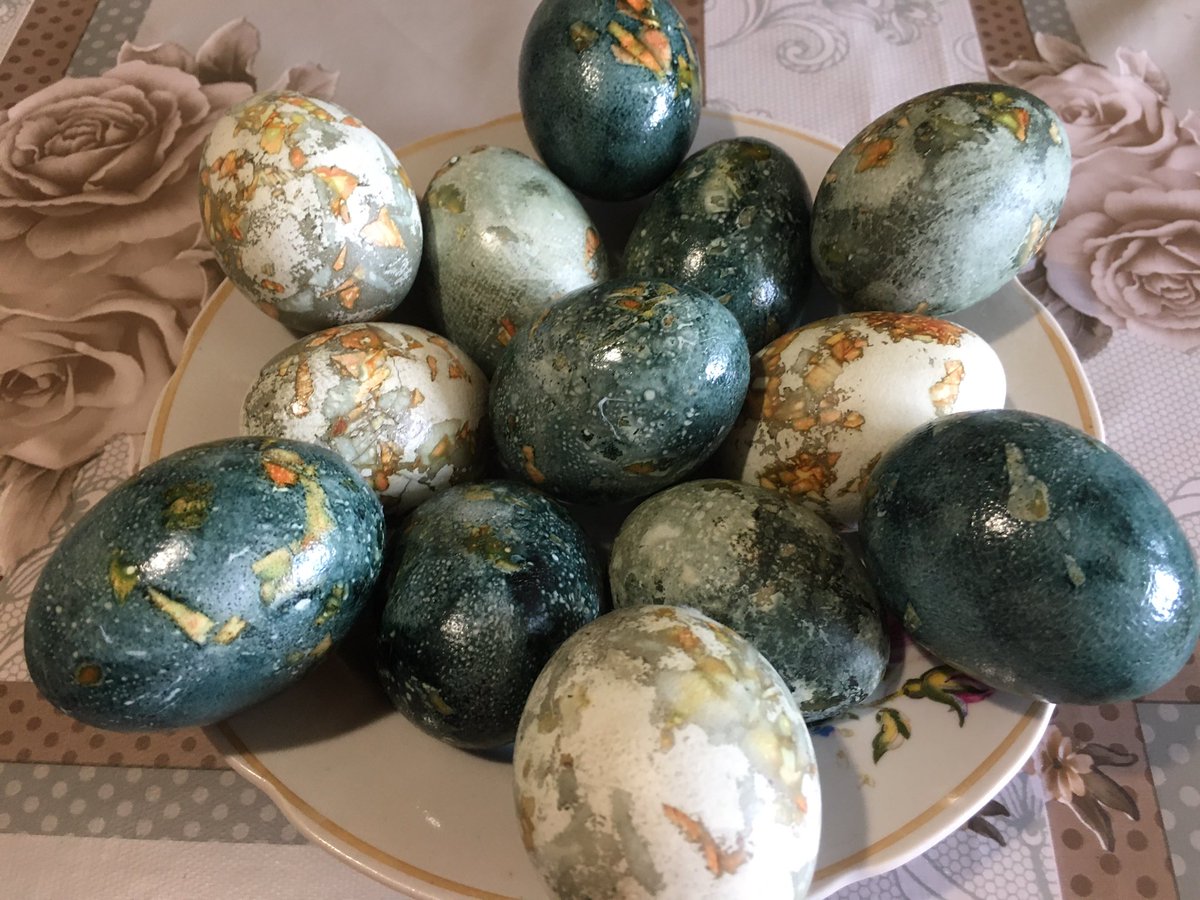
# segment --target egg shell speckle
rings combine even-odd
[[[532,488],[512,482],[488,481],[452,488],[422,506],[407,521],[400,545],[398,566],[389,590],[378,638],[380,677],[393,703],[423,730],[457,746],[483,748],[511,743],[528,693],[546,661],[565,639],[599,614],[603,593],[602,571],[582,531],[559,504]]]
[[[536,682],[522,717],[514,750],[515,800],[525,846],[548,887],[559,897],[627,897],[793,898],[805,895],[812,877],[820,832],[821,798],[811,743],[801,717],[778,675],[747,640],[694,610],[657,606],[615,610],[582,629],[559,649]]]
[[[807,722],[827,718],[867,699],[879,684],[888,661],[889,645],[880,607],[861,564],[832,529],[814,513],[774,491],[730,480],[708,479],[676,485],[643,502],[625,521],[613,544],[609,570],[614,607],[648,604],[691,605],[749,639],[775,668],[789,688]]]
[[[823,319],[778,338],[751,359],[752,379],[746,402],[718,457],[720,474],[780,491],[812,508],[832,523],[852,529],[860,518],[865,480],[885,452],[911,430],[932,419],[967,410],[1001,407],[1005,404],[1006,380],[1001,360],[982,337],[943,319],[899,313],[868,312]]]
[[[33,593],[25,626],[25,652],[31,678],[46,698],[73,717],[98,727],[119,730],[157,729],[206,724],[235,713],[293,683],[346,634],[381,568],[384,518],[378,499],[338,456],[313,444],[238,437],[184,449],[147,467],[100,500],[68,534],[47,563]]]
[[[732,424],[744,397],[749,375],[749,358],[743,334],[732,315],[708,294],[663,283],[619,279],[570,294],[517,333],[493,378],[490,411],[499,457],[509,473],[538,486],[560,499],[592,503],[625,500],[651,493],[685,476],[715,450]]]
[[[202,151],[199,174],[201,214],[206,233],[222,269],[232,282],[265,313],[300,332],[383,317],[399,305],[413,284],[421,257],[423,236],[417,199],[405,170],[387,145],[350,113],[335,104],[289,91],[259,93],[236,105],[216,121]]]
[[[1200,597],[1195,560],[1182,530],[1158,495],[1118,454],[1084,433],[1056,420],[1013,409],[959,414],[918,429],[887,455],[871,476],[861,528],[865,560],[881,599],[915,639],[946,661],[995,687],[1056,702],[1092,705],[1131,699],[1153,691],[1178,673],[1200,638]]]
[[[485,422],[488,383],[482,372],[459,348],[441,336],[417,326],[381,323],[339,326],[304,338],[277,354],[263,368],[243,401],[242,432],[310,441],[331,448],[345,458],[380,495],[388,511],[402,512],[413,508],[440,489],[481,476],[491,439]]]
[[[696,287],[714,296],[735,315],[745,334],[752,353],[797,323],[810,289],[810,195],[802,174],[785,152],[769,142],[751,138],[735,138],[717,142],[689,157],[659,190],[637,220],[625,251],[625,269],[630,275],[659,278]]]
[[[543,0],[532,16],[522,44],[518,76],[520,103],[528,136],[549,168],[571,188],[602,200],[628,199],[646,194],[665,180],[686,155],[698,127],[703,94],[698,59],[688,27],[669,2],[656,0]]]
[[[445,333],[463,348],[490,376],[516,330],[526,324],[540,311],[566,294],[610,276],[608,257],[597,230],[573,193],[543,166],[516,150],[495,146],[482,146],[450,159],[432,179],[421,203],[425,240],[421,282]]]
[[[1037,97],[1010,85],[979,83],[940,88],[900,104],[864,129],[836,158],[818,190],[813,209],[812,254],[823,281],[848,310],[885,310],[943,315],[967,307],[993,294],[1039,252],[1055,223],[1067,189],[1072,159],[1064,128],[1055,113]]]

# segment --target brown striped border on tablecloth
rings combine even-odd
[[[0,64],[0,109],[7,109],[23,98],[62,78],[66,71],[99,0],[40,0],[30,10]]]
[[[970,0],[980,44],[987,67],[990,72],[1016,59],[1038,59],[1039,55],[1036,49],[1026,10],[1021,0]]]

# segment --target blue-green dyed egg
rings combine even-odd
[[[383,509],[373,491],[338,455],[314,445],[286,440],[238,437],[184,449],[152,464],[112,491],[80,520],[50,558],[33,593],[25,626],[25,652],[31,678],[48,700],[73,717],[98,727],[121,730],[159,729],[212,723],[263,699],[295,681],[348,632],[381,568],[384,529]]]
[[[775,145],[759,139],[742,137],[719,141],[691,156],[658,191],[636,222],[625,252],[625,267],[628,274],[688,284],[714,296],[732,312],[742,328],[752,353],[797,324],[810,287],[810,196],[802,175],[794,161]]]
[[[380,625],[378,668],[383,685],[395,706],[423,730],[449,743],[470,748],[498,747],[512,741],[528,693],[545,663],[564,640],[599,614],[603,591],[601,569],[581,529],[559,504],[533,488],[513,482],[489,481],[449,488],[424,504],[409,518],[399,544],[399,557]]]
[[[626,199],[646,194],[665,180],[687,154],[698,125],[702,99],[699,63],[688,28],[668,0],[543,0],[533,15],[525,35],[519,62],[519,96],[526,129],[535,148],[548,167],[571,188],[598,199]]]
[[[886,455],[870,476],[860,529],[867,565],[880,597],[915,639],[939,656],[993,686],[1055,702],[1085,704],[1114,702],[1144,695],[1173,678],[1195,648],[1200,629],[1196,563],[1180,527],[1154,490],[1118,454],[1084,433],[1055,420],[1015,410],[992,410],[954,415],[918,429]]]
[[[847,310],[880,310],[941,315],[963,309],[993,294],[1039,251],[1057,219],[1068,185],[1071,157],[1066,135],[1056,114],[1038,98],[1011,85],[976,83],[941,88],[900,104],[865,128],[839,153],[818,190],[813,207],[812,254],[819,276]]]
[[[713,452],[730,429],[744,399],[749,379],[749,353],[737,320],[711,296],[692,288],[619,278],[569,295],[517,333],[491,381],[490,412],[499,458],[509,472],[564,500],[593,503],[626,501],[664,488],[685,476]]]
[[[654,604],[689,605],[735,630],[757,647],[783,678],[806,721],[826,719],[867,698],[880,683],[888,661],[889,645],[880,607],[861,564],[835,532],[815,513],[772,490],[731,480],[707,479],[679,484],[642,502],[624,522],[612,546],[609,570],[614,607]]]

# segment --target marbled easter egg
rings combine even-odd
[[[656,604],[692,606],[728,626],[755,645],[782,677],[807,722],[827,718],[865,700],[880,683],[888,660],[889,643],[880,608],[861,563],[821,517],[776,492],[730,480],[710,479],[682,483],[659,493],[640,504],[623,523],[612,547],[609,569],[613,604],[617,607]]]
[[[781,679],[752,644],[728,628],[691,609],[657,606],[615,610],[580,630],[556,652],[536,682],[522,716],[514,749],[515,801],[525,847],[554,896],[564,898],[745,898],[789,900],[806,895],[813,872],[820,834],[821,798],[812,746],[802,718]]]
[[[514,482],[487,481],[452,488],[422,506],[408,519],[398,546],[399,559],[389,590],[378,638],[378,669],[384,686],[394,705],[423,730],[453,745],[472,748],[498,747],[512,742],[527,695],[545,663],[564,640],[599,614],[603,591],[602,570],[584,534],[560,504],[534,489]]]
[[[1000,359],[983,338],[944,319],[900,313],[866,312],[819,320],[776,339],[752,358],[752,380],[743,410],[718,455],[720,474],[780,491],[809,506],[835,525],[855,528],[862,510],[862,489],[869,474],[885,452],[914,427],[955,412],[1004,406],[1007,380]]]
[[[518,151],[498,146],[482,146],[450,159],[432,179],[421,203],[425,242],[421,280],[444,332],[459,345],[490,375],[516,330],[564,294],[609,277],[608,258],[596,228],[572,192],[546,168]]]
[[[839,153],[819,188],[813,206],[812,251],[815,267],[826,285],[848,310],[886,310],[941,315],[963,309],[993,294],[1039,251],[1057,219],[1067,189],[1072,156],[1059,117],[1039,98],[1010,85],[979,83],[943,87],[902,103],[866,127]]]
[[[488,385],[480,369],[456,346],[439,335],[417,326],[366,322],[328,329],[297,341],[268,361],[244,398],[242,413],[242,433],[290,438],[318,443],[339,453],[377,491],[389,511],[401,512],[411,509],[440,489],[481,476],[490,442],[485,421]]]
[[[1057,703],[1094,705],[1128,700],[1152,692],[1175,676],[1195,649],[1200,632],[1200,597],[1195,561],[1185,535],[1160,497],[1126,461],[1099,441],[1059,421],[1014,409],[957,414],[916,430],[887,455],[871,475],[861,527],[865,561],[881,599],[915,639],[942,659],[992,686]]]
[[[414,282],[422,250],[422,231],[417,198],[403,167],[385,143],[354,116],[335,104],[289,91],[259,93],[236,105],[216,121],[202,151],[199,175],[203,226],[222,269],[240,291],[268,315],[303,333],[335,325],[381,318],[399,305]]]
[[[712,297],[697,290],[662,283],[618,279],[568,295],[518,332],[491,381],[490,415],[499,458],[509,472],[564,500],[595,503],[627,500],[651,493],[682,478],[717,449],[740,409],[749,377],[749,358],[743,335],[734,317]]]
[[[518,80],[521,109],[529,138],[548,167],[571,188],[602,200],[626,199],[646,194],[665,180],[687,154],[698,127],[702,98],[699,63],[688,27],[668,0],[542,0],[529,23],[521,49]]]
[[[326,449],[294,441],[236,437],[188,448],[156,461],[105,496],[79,520],[48,561],[32,595],[25,625],[25,654],[32,680],[46,698],[72,717],[101,728],[127,730],[171,728],[212,723],[269,696],[298,679],[348,632],[381,568],[384,533],[383,513],[377,497],[342,459]]]
[[[810,197],[803,176],[793,160],[777,146],[761,139],[740,137],[717,142],[691,156],[658,190],[636,222],[625,250],[625,271],[639,277],[653,277],[702,289],[722,302],[738,319],[752,353],[797,323],[810,287]]]

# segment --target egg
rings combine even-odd
[[[810,194],[800,170],[787,154],[774,144],[760,139],[741,137],[719,141],[689,157],[656,193],[636,221],[625,251],[625,268],[630,274],[688,284],[714,296],[737,317],[752,353],[797,324],[810,290]]]
[[[865,312],[817,321],[780,337],[752,357],[752,379],[746,402],[719,454],[717,470],[722,475],[784,492],[841,527],[854,528],[861,513],[863,484],[884,453],[910,429],[955,412],[1004,406],[1007,385],[1001,361],[986,341],[964,328],[943,319],[899,313]]]
[[[610,276],[608,259],[597,229],[571,191],[540,164],[516,150],[495,146],[482,146],[450,159],[433,177],[421,203],[425,238],[422,282],[443,331],[460,346],[490,375],[516,330],[561,296]]]
[[[752,645],[736,633],[693,610],[670,607],[638,607],[610,612],[579,631],[556,652],[535,684],[522,715],[514,750],[514,794],[524,845],[551,892],[561,898],[606,897],[803,898],[812,878],[820,831],[821,799],[811,741],[784,683]]]
[[[416,195],[402,165],[384,142],[345,109],[329,102],[287,90],[255,94],[218,118],[202,149],[199,173],[201,214],[204,228],[221,268],[239,290],[265,313],[297,331],[306,333],[335,325],[381,318],[397,307],[413,284],[421,256],[423,235]]]
[[[512,742],[527,695],[545,663],[564,640],[599,614],[603,590],[602,570],[583,532],[561,505],[534,489],[514,482],[488,481],[450,488],[416,510],[404,526],[395,574],[389,588],[378,636],[378,671],[392,703],[423,730],[453,745],[471,748],[495,748]]]
[[[685,22],[667,0],[543,0],[534,12],[522,43],[518,74],[520,106],[529,138],[546,165],[571,188],[594,198],[609,200],[626,199],[647,194],[667,178],[687,154],[697,129],[703,100],[698,57]]]
[[[1085,433],[1053,419],[1014,409],[963,413],[921,427],[892,450],[871,475],[861,529],[865,559],[882,601],[916,640],[949,663],[995,687],[1052,702],[1090,705],[1118,702],[1149,694],[1174,677],[1194,651],[1200,632],[1200,601],[1195,560],[1182,529],[1152,487],[1118,454]]]
[[[881,610],[861,563],[823,519],[775,491],[730,480],[710,479],[682,483],[659,493],[640,504],[624,522],[613,543],[609,568],[614,607],[660,604],[692,606],[728,626],[755,645],[788,686],[806,722],[825,719],[867,699],[883,678],[890,650]]]
[[[74,718],[100,728],[120,730],[160,729],[209,724],[258,702],[298,679],[348,632],[381,568],[385,521],[377,497],[336,454],[314,445],[284,440],[233,438],[184,449],[153,463],[106,495],[78,521],[49,559],[31,597],[23,638],[30,679],[50,702]]]
[[[1072,158],[1064,129],[1057,115],[1039,98],[1007,84],[957,84],[926,93],[899,105],[866,127],[838,155],[819,188],[813,206],[812,255],[822,280],[848,310],[884,310],[944,315],[965,308],[992,295],[1040,250],[1056,221],[1067,190]]]
[[[486,424],[487,380],[477,366],[456,346],[439,335],[417,326],[381,323],[336,326],[295,342],[268,361],[244,398],[242,413],[242,433],[290,438],[320,444],[337,452],[377,491],[389,511],[404,512],[427,500],[435,491],[481,476],[490,442]]]
[[[715,450],[731,426],[744,398],[749,376],[749,358],[744,338],[733,316],[708,294],[664,283],[618,279],[573,293],[542,313],[528,326],[518,332],[496,371],[490,394],[490,415],[499,459],[511,475],[540,487],[559,499],[591,503],[614,502],[646,495],[684,477]]]

